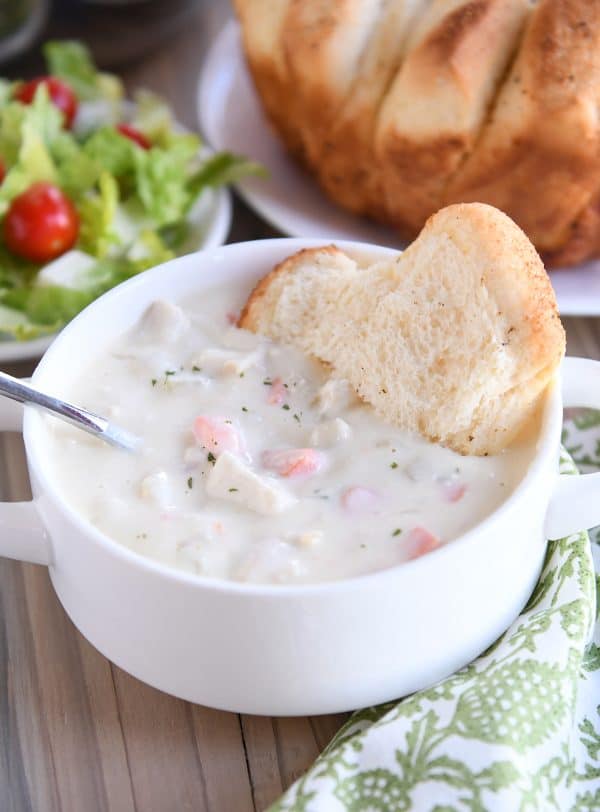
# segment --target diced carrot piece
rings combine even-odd
[[[262,454],[262,463],[265,468],[285,477],[293,478],[312,475],[321,469],[324,463],[324,456],[313,448],[301,448],[299,449],[267,450]]]
[[[230,420],[224,417],[212,417],[200,415],[194,420],[193,433],[196,440],[202,447],[217,456],[226,450],[237,455],[245,450],[242,436]]]
[[[432,551],[441,545],[440,539],[423,527],[417,526],[408,532],[404,540],[409,552],[408,560],[412,560],[420,557]]]
[[[372,513],[376,512],[381,499],[380,494],[373,490],[368,488],[357,486],[346,489],[341,496],[341,503],[344,509],[350,513]]]
[[[287,391],[281,378],[278,377],[274,379],[269,387],[268,403],[272,405],[282,405],[286,399]]]

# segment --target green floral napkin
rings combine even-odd
[[[526,608],[502,637],[478,659],[447,680],[404,699],[355,713],[304,777],[300,778],[272,808],[270,812],[394,812],[403,810],[441,812],[527,812],[532,809],[587,812],[600,809],[600,624],[596,615],[596,592],[600,579],[594,575],[593,551],[600,572],[600,532],[592,531],[592,546],[586,532],[549,543],[543,572]],[[573,413],[565,424],[563,441],[573,457],[561,456],[562,473],[578,473],[573,461],[583,470],[600,469],[600,412]]]

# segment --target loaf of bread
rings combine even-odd
[[[293,153],[312,172],[328,195],[348,210],[393,225],[403,236],[414,237],[429,215],[448,203],[476,201],[493,204],[519,223],[549,264],[572,263],[600,253],[600,127],[597,111],[600,106],[600,3],[595,0],[312,0],[235,0],[248,64],[270,121]]]
[[[458,204],[447,207],[431,217],[414,243],[400,255],[363,268],[335,246],[303,250],[285,260],[267,275],[253,291],[241,315],[239,326],[295,346],[329,366],[335,375],[346,378],[358,394],[384,420],[465,454],[496,454],[508,445],[529,422],[565,351],[565,338],[549,280],[538,254],[522,231],[503,213],[485,204]]]

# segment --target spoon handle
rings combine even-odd
[[[81,429],[114,445],[131,450],[137,447],[139,442],[137,438],[119,427],[112,424],[106,419],[93,413],[41,392],[22,380],[17,379],[4,372],[0,372],[0,394],[13,400],[40,408],[50,412]]]

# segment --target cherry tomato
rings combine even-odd
[[[151,148],[151,144],[147,137],[140,131],[136,128],[126,123],[117,124],[117,130],[124,136],[128,138],[143,148],[147,150]]]
[[[1,157],[0,160],[0,184],[2,183],[6,175],[6,167],[4,162]]]
[[[3,223],[4,237],[9,250],[13,253],[33,262],[47,262],[62,254],[73,246],[77,238],[79,230],[79,217],[72,203],[58,187],[46,182],[37,182],[20,195],[13,199]]]
[[[55,77],[49,76],[42,76],[25,83],[18,88],[15,94],[15,98],[25,104],[30,104],[33,100],[38,87],[42,84],[46,86],[49,97],[53,104],[62,111],[64,118],[64,127],[70,130],[78,107],[77,99],[74,93],[68,84]]]

